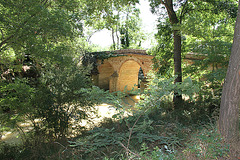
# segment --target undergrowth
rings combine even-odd
[[[229,157],[230,150],[229,149],[229,145],[226,144],[223,139],[217,131],[216,127],[215,126],[207,125],[209,126],[204,126],[204,128],[200,130],[193,134],[192,138],[187,142],[187,146],[183,151],[183,156],[188,158],[188,159],[192,158],[193,159],[220,159],[220,158],[224,159],[228,159]]]
[[[95,127],[88,130],[81,130],[80,134],[73,138],[64,140],[58,139],[53,141],[42,138],[41,140],[37,141],[36,137],[29,139],[28,143],[18,147],[2,144],[0,150],[0,155],[4,160],[7,157],[13,157],[10,159],[24,159],[26,155],[34,159],[77,159],[82,160],[103,159],[107,160],[120,159],[126,160],[131,159],[148,159],[157,160],[162,159],[166,160],[179,159],[225,159],[229,158],[229,148],[218,133],[214,123],[216,118],[212,116],[214,112],[208,107],[212,105],[210,101],[202,101],[207,96],[193,98],[194,94],[193,90],[197,91],[197,85],[191,79],[187,79],[182,85],[173,83],[174,79],[161,79],[161,77],[153,77],[149,86],[142,97],[143,100],[138,103],[132,108],[128,108],[121,106],[122,102],[117,98],[112,95],[108,98],[115,107],[120,111],[111,118],[105,119]],[[180,89],[189,99],[184,101],[177,109],[173,107],[171,95],[175,89]],[[123,115],[126,110],[131,110],[132,114]],[[123,94],[118,93],[122,98]],[[214,99],[214,105],[217,105]]]
[[[96,127],[80,137],[75,141],[70,141],[70,146],[75,159],[104,159],[108,160],[113,159],[150,159],[154,160],[165,159],[210,159],[229,158],[229,146],[225,144],[222,138],[217,132],[215,125],[210,122],[204,125],[199,124],[185,125],[178,122],[174,123],[170,123],[162,120],[155,122],[150,119],[152,118],[141,117],[138,121],[138,125],[135,125],[133,129],[128,126],[133,126],[139,116],[139,115],[129,121],[129,117],[120,121],[114,121],[111,119],[105,119],[100,126]]]

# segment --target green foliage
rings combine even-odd
[[[2,11],[0,25],[1,23],[1,34],[0,51],[6,54],[13,51],[15,55],[29,54],[34,55],[43,55],[47,56],[51,51],[53,47],[59,46],[61,42],[65,41],[69,38],[72,38],[78,34],[77,30],[80,31],[82,30],[81,25],[77,22],[80,18],[77,12],[79,8],[77,0],[65,1],[42,1],[36,0],[23,1],[20,0],[16,1],[0,1],[0,7]],[[2,61],[5,57],[1,56]]]
[[[149,51],[151,55],[153,55],[155,56],[153,60],[154,63],[153,68],[159,72],[157,73],[163,74],[161,75],[166,75],[168,71],[172,71],[173,59],[172,60],[173,54],[173,43],[172,28],[169,21],[163,22],[159,21],[159,23],[157,26],[158,32],[155,36],[158,42],[158,45],[154,47]]]
[[[194,61],[194,64],[190,65],[186,68],[185,73],[189,75],[194,76],[192,73],[199,73],[198,77],[211,77],[208,75],[217,74],[222,74],[220,75],[223,79],[225,76],[225,72],[224,68],[227,68],[231,49],[235,20],[236,19],[232,16],[236,14],[236,9],[237,5],[236,1],[227,1],[229,2],[217,1],[213,2],[207,1],[197,1],[188,5],[189,9],[189,13],[186,13],[183,21],[181,27],[182,32],[186,35],[186,46],[188,52],[193,53],[197,56],[200,55],[200,60]],[[194,5],[195,2],[198,5]],[[219,12],[220,9],[223,12]],[[201,57],[205,57],[202,60]]]
[[[20,147],[18,146],[10,145],[3,142],[1,142],[0,145],[0,159],[4,160],[11,159],[20,159]]]
[[[1,108],[0,112],[1,122],[1,127],[7,126],[12,128],[16,126],[18,121],[22,121],[27,119],[25,118],[30,118],[28,114],[30,113],[34,113],[35,111],[34,107],[32,107],[32,105],[31,100],[35,98],[35,96],[36,90],[27,84],[29,82],[25,79],[17,79],[13,82],[15,83],[10,83],[2,82],[0,88],[1,95],[0,100],[0,104]]]
[[[35,105],[38,106],[40,116],[45,120],[47,127],[55,129],[52,131],[55,136],[63,136],[67,135],[67,131],[70,126],[69,126],[71,118],[75,117],[77,119],[83,119],[87,116],[85,112],[86,107],[91,107],[92,105],[88,98],[88,93],[84,89],[90,88],[90,80],[86,76],[88,73],[88,69],[81,66],[77,66],[77,62],[74,63],[76,64],[69,67],[65,66],[61,66],[53,67],[52,65],[48,66],[45,66],[46,71],[42,73],[41,79],[42,85],[39,89],[38,96],[35,100]]]
[[[88,134],[81,136],[76,142],[70,141],[70,147],[73,147],[75,155],[82,155],[82,157],[78,156],[79,157],[75,156],[75,158],[84,159],[91,159],[91,158],[109,155],[109,157],[119,158],[121,157],[125,159],[123,153],[123,145],[127,146],[129,137],[130,137],[131,141],[129,146],[127,147],[134,152],[140,150],[140,146],[145,143],[153,143],[156,145],[163,145],[166,147],[173,148],[180,145],[179,144],[180,141],[178,137],[170,136],[159,136],[155,130],[155,134],[153,130],[153,125],[151,120],[145,118],[141,119],[138,125],[133,126],[133,131],[131,132],[129,127],[132,126],[138,115],[136,115],[132,117],[125,117],[123,122],[118,121],[102,123],[103,127],[96,127],[92,130],[86,133]]]
[[[173,84],[174,78],[166,79],[161,76],[156,76],[152,75],[151,80],[149,83],[149,87],[144,93],[143,100],[138,103],[135,107],[139,109],[140,108],[137,112],[133,112],[133,116],[124,117],[122,116],[113,116],[116,118],[121,118],[116,121],[109,121],[101,126],[89,131],[86,135],[82,136],[75,142],[70,141],[70,146],[75,149],[74,153],[82,154],[89,158],[89,157],[99,155],[110,154],[110,157],[115,156],[122,157],[123,151],[116,155],[113,154],[114,150],[119,147],[131,150],[133,152],[138,152],[141,148],[137,147],[144,143],[153,143],[156,145],[167,148],[169,152],[180,146],[181,146],[181,138],[187,135],[179,133],[183,130],[177,130],[178,127],[173,124],[170,124],[170,122],[164,122],[160,120],[165,118],[164,114],[167,110],[162,106],[162,102],[170,95],[174,92],[174,89],[181,89],[184,94],[191,95],[197,91],[197,86],[192,83],[191,79],[186,79],[186,81],[181,84]],[[165,126],[157,128],[154,126]],[[139,153],[144,155],[145,151]],[[154,156],[161,153],[156,153],[156,155],[154,151]],[[121,104],[119,107],[121,108]]]
[[[141,28],[141,21],[139,15],[140,11],[139,10],[136,6],[137,1],[120,1],[116,2],[115,0],[111,1],[107,1],[97,2],[100,3],[98,4],[93,4],[95,3],[89,4],[90,5],[97,5],[95,6],[88,6],[88,5],[88,1],[87,4],[86,8],[90,7],[95,8],[94,10],[98,8],[102,10],[103,11],[96,14],[93,13],[91,16],[87,17],[86,18],[85,22],[87,26],[91,26],[92,27],[90,32],[89,39],[95,31],[96,32],[103,29],[106,29],[112,32],[112,40],[113,44],[111,47],[112,50],[120,49],[123,48],[123,49],[130,48],[139,48],[141,47],[141,43],[145,38],[145,32],[144,34]],[[106,6],[99,5],[99,4],[101,3]]]
[[[136,152],[130,152],[130,153],[127,157],[122,159],[146,159],[157,160],[161,159],[165,160],[182,159],[214,159],[225,158],[229,158],[229,146],[226,144],[224,142],[220,135],[217,132],[216,128],[214,126],[213,128],[209,125],[207,125],[206,128],[203,128],[199,131],[194,134],[186,144],[186,148],[181,152],[175,151],[170,150],[167,146],[162,147],[164,148],[159,149],[159,147],[156,147],[152,149],[150,148],[144,143],[141,146],[141,150],[140,150]]]
[[[60,155],[65,159],[69,158],[70,157],[68,153],[64,151],[65,147],[64,148],[65,143],[63,141],[59,142],[47,142],[39,141],[39,137],[35,136],[36,137],[28,137],[28,142],[23,144],[10,144],[2,142],[0,144],[0,156],[1,160],[18,159],[16,160],[31,159],[59,159]]]
[[[193,99],[194,94],[198,92],[200,90],[199,89],[198,85],[191,80],[191,78],[187,78],[181,83],[176,83],[174,84],[175,77],[165,78],[166,77],[159,75],[155,75],[153,74],[148,78],[151,79],[148,85],[148,88],[145,90],[143,96],[142,94],[142,99],[143,97],[144,101],[140,101],[140,103],[136,105],[142,107],[150,108],[149,107],[155,108],[153,107],[161,108],[160,106],[162,101],[170,100],[173,95],[174,91],[177,91],[185,96],[190,97],[188,98]]]
[[[86,48],[82,45],[76,44],[80,40],[76,38],[82,34],[82,20],[87,20],[91,17],[104,15],[106,13],[99,14],[101,9],[105,10],[109,10],[111,5],[119,7],[128,4],[128,1],[113,1],[97,3],[90,1],[78,0],[37,1],[30,0],[26,1],[17,0],[19,1],[0,1],[0,6],[2,13],[0,17],[1,32],[0,37],[0,50],[1,54],[0,58],[1,72],[0,91],[1,89],[0,99],[1,109],[0,113],[1,117],[1,129],[8,127],[19,128],[19,122],[27,119],[31,121],[34,127],[35,134],[47,134],[52,138],[64,137],[73,132],[70,127],[70,123],[77,123],[84,119],[88,119],[88,113],[95,111],[92,106],[102,101],[102,96],[107,94],[96,87],[91,87],[90,75],[90,69],[89,65],[83,66],[80,57]],[[40,77],[22,79],[21,75],[23,72],[22,66],[27,64],[27,67],[35,67]],[[30,57],[30,63],[26,61],[26,57]],[[41,121],[38,123],[34,122],[37,118]]]
[[[202,121],[205,117],[201,120],[199,115],[198,108],[201,104],[197,106],[189,104],[190,109],[188,108],[184,108],[184,112],[180,111],[169,110],[172,105],[167,100],[167,96],[172,93],[174,89],[180,89],[187,95],[194,95],[193,91],[197,91],[197,85],[189,79],[181,84],[173,84],[174,78],[170,79],[167,79],[162,76],[156,76],[152,75],[151,82],[149,82],[149,89],[146,89],[145,94],[145,99],[136,106],[143,109],[136,112],[131,116],[126,117],[122,116],[116,116],[117,119],[109,119],[97,127],[84,133],[78,137],[76,141],[70,141],[70,144],[60,151],[65,154],[58,154],[62,158],[66,158],[65,155],[75,159],[90,159],[106,157],[116,159],[127,159],[131,158],[140,159],[178,159],[179,156],[177,150],[184,145],[183,140],[187,138],[193,130],[193,123],[198,122],[197,120],[191,121],[195,118]],[[71,88],[69,84],[75,84],[73,81],[75,76],[82,79],[73,73],[81,73],[82,75],[81,66],[76,72],[74,68],[57,67],[59,68],[52,69],[46,68],[48,71],[43,78],[44,85],[46,90],[42,94],[38,94],[39,98],[38,102],[48,98],[55,103],[44,102],[41,104],[50,104],[51,111],[56,114],[45,114],[50,111],[42,109],[46,118],[45,122],[49,124],[48,129],[54,133],[60,135],[61,131],[61,126],[69,127],[68,125],[58,123],[64,120],[67,122],[63,117],[74,118],[75,120],[79,120],[84,117],[77,118],[78,114],[66,115],[63,109],[68,107],[67,103],[73,101],[72,105],[81,106],[80,102],[84,102],[90,105],[100,101],[103,102],[110,102],[120,108],[118,109],[124,109],[118,97],[101,90],[96,87],[72,88],[77,91],[72,93],[73,99],[68,100],[63,97],[68,97],[68,94],[63,91],[65,88],[67,92],[70,92],[67,88]],[[74,101],[74,95],[78,95],[80,98],[79,102],[75,100]],[[58,106],[58,112],[53,108]],[[125,95],[119,93],[120,98]],[[178,115],[178,119],[176,120],[175,116]],[[56,117],[60,121],[56,122]],[[183,123],[185,119],[188,123]],[[57,104],[59,103],[63,104],[63,106]],[[60,80],[64,78],[64,82]],[[64,86],[62,90],[60,86]],[[45,94],[49,92],[51,94]],[[157,97],[153,99],[156,95]],[[205,114],[204,112],[200,114]]]
[[[120,142],[124,140],[126,136],[126,133],[118,133],[113,131],[115,130],[114,128],[110,129],[106,128],[99,128],[97,127],[87,133],[90,135],[88,135],[78,139],[76,142],[70,142],[70,147],[74,147],[85,153],[89,154],[89,153],[98,151],[100,148],[104,148],[109,146],[112,145],[118,145],[119,147],[119,143],[117,142]]]
[[[167,146],[163,146],[165,147],[164,149],[160,149],[157,147],[153,148],[155,149],[150,150],[149,147],[148,148],[144,142],[141,147],[142,147],[140,152],[138,153],[134,153],[137,155],[131,155],[127,158],[134,158],[135,156],[135,159],[144,159],[159,160],[159,159],[164,160],[170,160],[175,159],[174,156],[174,154],[170,153],[173,151],[169,150],[168,150]]]
[[[139,17],[140,10],[138,9],[134,6],[127,6],[124,12],[125,16],[122,17],[122,22],[120,22],[119,30],[120,34],[120,48],[123,49],[134,48],[136,49],[141,47],[141,43],[145,38],[145,36],[142,30],[141,29],[141,21]]]
[[[91,89],[91,83],[89,75],[90,67],[81,65],[80,58],[83,54],[84,47],[75,43],[80,39],[75,39],[82,33],[82,28],[81,21],[82,17],[80,7],[83,1],[74,0],[64,1],[23,1],[19,0],[17,1],[0,1],[0,7],[3,12],[0,19],[1,30],[0,47],[1,54],[0,58],[1,62],[1,82],[0,86],[1,92],[0,98],[1,108],[1,127],[10,126],[16,128],[21,120],[29,119],[34,127],[35,134],[47,134],[53,138],[63,137],[69,134],[70,122],[74,119],[79,120],[88,118],[86,112],[91,106],[97,102],[92,91],[96,93],[97,89]],[[22,79],[20,75],[24,72],[22,68],[23,64],[29,67],[35,67],[40,77]],[[35,119],[40,119],[39,123],[35,123]],[[30,56],[30,61],[25,58]],[[5,75],[11,78],[4,78]]]
[[[221,74],[222,78],[225,76],[225,72],[217,71],[221,68],[227,67],[228,61],[230,54],[233,36],[234,23],[237,11],[237,5],[236,1],[200,1],[174,1],[173,4],[178,8],[176,12],[179,21],[178,28],[181,32],[182,38],[182,53],[192,53],[201,57],[204,56],[204,59],[196,60],[193,64],[183,67],[183,77],[187,77],[190,76],[195,79],[204,77],[204,75],[216,72]],[[158,45],[152,50],[152,55],[156,55],[154,67],[159,70],[157,71],[164,75],[171,69],[173,58],[173,40],[172,29],[176,26],[172,26],[169,22],[169,19],[162,15],[162,18],[158,25],[158,32],[155,37],[158,41]],[[161,2],[152,0],[151,3],[152,11],[157,13],[159,9],[164,14],[165,7],[161,8]]]
[[[60,61],[57,63],[50,64],[46,62],[41,70],[41,76],[33,86],[31,81],[26,79],[17,79],[12,83],[3,82],[1,85],[1,95],[0,99],[1,107],[1,121],[2,127],[6,126],[19,127],[18,124],[21,120],[31,120],[36,134],[41,134],[45,132],[50,138],[56,138],[65,137],[74,131],[70,129],[71,123],[75,122],[76,123],[84,119],[88,119],[88,115],[87,111],[91,110],[94,111],[93,105],[101,102],[101,98],[98,99],[99,95],[97,94],[103,95],[104,92],[97,88],[92,88],[89,75],[90,67],[80,65],[79,60],[74,61],[68,58],[63,57],[62,62],[69,62],[65,64]],[[40,119],[40,122],[36,123],[34,119]],[[74,129],[79,129],[83,126],[79,126]]]
[[[104,59],[108,59],[108,58],[120,56],[121,55],[114,54],[114,52],[108,52],[104,51],[102,52],[93,52],[85,54],[83,58],[83,63],[84,65],[91,64],[95,67],[96,67],[96,63],[97,59],[101,60],[103,63]]]
[[[182,82],[174,84],[175,77],[168,75],[171,70],[173,47],[172,27],[167,20],[159,22],[157,37],[159,44],[151,53],[156,55],[155,66],[162,75],[150,75],[148,88],[142,93],[141,100],[132,111],[123,106],[119,97],[125,97],[124,93],[118,92],[111,94],[91,85],[90,70],[95,67],[96,57],[101,60],[117,55],[102,53],[84,55],[83,61],[79,61],[85,49],[84,43],[75,38],[80,35],[83,29],[81,23],[83,19],[87,25],[92,25],[98,29],[106,27],[114,32],[122,31],[123,48],[130,48],[132,43],[139,45],[143,36],[139,34],[139,10],[130,5],[138,1],[118,1],[114,0],[106,1],[63,0],[49,1],[21,1],[0,1],[0,8],[3,14],[0,15],[1,34],[0,49],[1,76],[0,87],[0,111],[1,131],[10,128],[16,128],[20,130],[19,123],[25,120],[30,120],[34,128],[27,138],[23,147],[0,145],[0,159],[20,159],[26,154],[33,159],[71,158],[78,159],[90,159],[107,157],[115,159],[162,159],[201,158],[205,159],[228,158],[228,148],[217,133],[215,129],[209,128],[204,129],[194,135],[187,144],[183,154],[178,155],[177,150],[184,146],[184,142],[195,129],[194,126],[211,120],[212,113],[216,112],[220,102],[221,91],[224,69],[218,69],[225,66],[230,52],[235,12],[235,3],[225,3],[218,1],[189,1],[184,8],[182,4],[186,1],[178,1],[178,15],[185,14],[181,25],[177,26],[185,36],[182,49],[187,52],[194,52],[207,57],[202,61],[196,62],[189,68],[185,68],[185,73],[190,76],[197,71],[201,71],[194,79],[208,77],[205,85],[197,83],[189,77]],[[111,120],[106,120],[98,126],[86,132],[81,132],[83,128],[79,123],[82,119],[91,121],[90,113],[95,112],[94,106],[103,102],[109,103],[115,106],[119,111]],[[27,64],[35,67],[40,76],[34,79],[20,77],[24,63],[27,54],[31,58],[31,62]],[[184,96],[185,100],[178,109],[174,109],[171,100],[175,91]],[[70,145],[62,144],[56,141],[60,138],[80,134],[76,139],[69,141]],[[52,151],[56,146],[50,142],[52,139],[61,146],[57,153]],[[127,17],[122,22],[119,12],[127,13]],[[206,71],[210,63],[213,71]],[[152,1],[157,7],[160,1]],[[5,73],[11,78],[3,78]],[[200,12],[206,9],[211,12]],[[89,61],[93,66],[89,67]],[[40,122],[34,122],[37,118]],[[93,25],[97,20],[98,24]],[[77,45],[77,41],[82,44]]]
[[[218,115],[218,111],[220,102],[221,89],[222,87],[221,83],[216,83],[220,81],[216,81],[215,83],[208,83],[205,85],[196,81],[192,81],[191,78],[186,78],[182,83],[178,83],[174,84],[174,77],[166,78],[160,75],[153,75],[149,77],[150,81],[148,84],[148,87],[141,96],[141,100],[135,105],[135,108],[148,112],[152,113],[148,116],[157,117],[157,118],[153,120],[154,122],[162,119],[166,120],[170,122],[174,122],[177,119],[180,123],[184,125],[194,123],[206,123],[211,119]],[[180,109],[175,109],[172,103],[172,99],[174,91],[180,92],[183,96],[184,101],[182,104],[178,104],[180,107]]]
[[[192,137],[187,144],[187,146],[184,150],[183,152],[185,156],[193,158],[202,159],[209,159],[228,158],[229,156],[229,146],[226,144],[225,144],[223,139],[217,131],[216,127],[212,128],[208,126],[205,128],[193,135]]]

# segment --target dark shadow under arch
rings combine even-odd
[[[99,78],[98,82],[99,82],[98,86],[103,89],[108,90],[109,90],[109,82],[110,78],[109,80],[110,76],[114,73],[114,70],[112,66],[109,62],[105,62],[98,67],[99,75],[98,80]]]

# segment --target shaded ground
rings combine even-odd
[[[97,116],[96,114],[92,114],[92,122],[95,122],[90,124],[89,123],[87,120],[83,120],[83,121],[77,123],[78,124],[82,126],[89,127],[96,125],[100,122],[105,118],[110,118],[115,114],[119,112],[112,106],[108,104],[104,103],[95,107],[97,111]],[[3,141],[10,144],[14,143],[16,144],[20,144],[21,142],[22,141],[18,131],[10,130],[12,131],[7,131],[2,133],[2,137],[0,141]],[[134,106],[136,102],[138,102],[140,98],[141,97],[134,95],[136,96],[128,96],[124,98],[123,99],[124,104],[122,105],[129,106]],[[25,123],[20,123],[19,126],[22,127],[23,132],[26,133],[33,129],[33,128],[30,121],[26,121]],[[126,113],[126,115],[128,114],[132,114],[130,113]],[[76,122],[74,123],[76,124]]]

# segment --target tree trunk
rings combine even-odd
[[[116,47],[114,35],[114,29],[112,27],[112,37],[113,45],[113,49],[116,50]]]
[[[219,128],[220,132],[225,139],[231,142],[237,140],[239,137],[239,117],[240,95],[240,44],[240,5],[238,7],[238,13],[235,28],[233,43],[230,59],[226,77],[222,93],[220,109],[219,124]],[[240,4],[240,0],[239,3]]]
[[[182,82],[182,77],[181,60],[181,34],[179,30],[175,29],[174,31],[173,29],[174,41],[174,74],[177,78],[175,79],[175,83],[180,82]],[[161,0],[161,3],[164,4],[167,10],[168,15],[171,23],[173,27],[177,27],[175,26],[179,25],[179,20],[174,10],[173,9],[173,1],[171,0],[165,0],[165,2],[164,2]],[[182,101],[182,95],[180,95],[176,90],[174,93],[173,103],[174,101],[174,107],[177,108],[178,108],[177,106],[181,105]]]
[[[173,33],[174,31],[174,75],[178,77],[175,79],[175,83],[180,82],[182,82],[182,77],[181,60],[181,36],[178,30],[174,30]],[[179,108],[176,106],[181,105],[182,101],[182,95],[178,94],[177,90],[176,92],[175,90],[173,99],[174,105],[174,107],[177,108]]]

